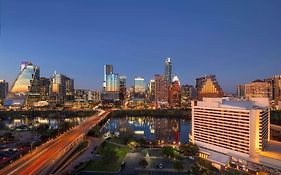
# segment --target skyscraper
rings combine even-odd
[[[155,100],[158,102],[168,102],[168,86],[164,76],[160,75],[155,75]]]
[[[126,94],[126,90],[127,90],[126,86],[126,82],[127,78],[126,76],[120,76],[119,78],[120,82],[119,99],[121,100],[125,100]]]
[[[32,106],[34,102],[38,102],[40,99],[40,87],[39,83],[40,79],[40,69],[39,67],[34,65],[30,62],[23,62],[21,65],[21,70],[18,76],[12,86],[11,89],[6,98],[4,104],[6,106],[20,107],[27,106]]]
[[[167,83],[167,84],[169,87],[172,81],[172,65],[171,58],[167,58],[165,61],[165,74],[164,72],[165,79]]]
[[[136,77],[134,80],[134,92],[137,93],[144,93],[145,91],[145,82],[143,77]]]
[[[40,80],[40,98],[42,101],[46,101],[49,100],[50,92],[50,85],[51,83],[49,78],[41,77]]]
[[[4,80],[0,80],[0,104],[2,104],[8,93],[8,82],[7,82]]]
[[[105,91],[108,92],[117,92],[119,93],[120,84],[119,80],[119,76],[118,74],[110,73],[112,74],[107,74],[106,77],[106,87]]]
[[[53,76],[51,78],[51,95],[53,102],[58,103],[64,103],[65,100],[74,100],[74,80],[62,74],[55,72]]]
[[[150,80],[148,87],[148,99],[150,102],[155,101],[155,89],[156,91],[155,87],[156,89],[155,85],[156,86],[154,78],[153,80]]]
[[[103,89],[105,92],[106,88],[107,75],[112,74],[113,74],[113,66],[111,65],[106,64],[108,65],[104,65],[104,74]]]
[[[197,99],[202,100],[204,96],[205,97],[223,97],[224,94],[221,88],[216,79],[215,75],[207,75],[196,79]]]
[[[180,97],[181,93],[180,95],[181,90],[180,81],[178,77],[176,76],[174,76],[174,77],[171,84],[169,88],[169,103],[170,107],[174,108],[175,107],[179,107],[180,105]]]

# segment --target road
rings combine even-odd
[[[0,170],[0,175],[26,175],[41,174],[45,174],[48,169],[53,166],[56,161],[75,144],[79,139],[83,137],[85,133],[91,129],[92,127],[96,125],[110,113],[110,111],[99,111],[99,113],[91,117],[83,122],[82,123],[56,138],[41,145],[41,146],[17,160],[13,163],[6,167]]]

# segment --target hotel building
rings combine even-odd
[[[237,160],[250,161],[254,160],[260,163],[259,153],[263,151],[269,139],[270,120],[269,109],[268,110],[269,102],[267,98],[254,98],[250,101],[232,101],[220,98],[203,98],[203,101],[192,101],[192,126],[191,141],[199,146],[200,150],[200,156],[211,161],[213,165],[219,169],[221,169],[228,164],[231,159]]]

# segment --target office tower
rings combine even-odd
[[[164,74],[167,85],[170,86],[170,85],[172,81],[172,65],[171,58],[167,58],[165,61],[165,72]]]
[[[278,105],[278,101],[281,101],[281,75],[277,75],[273,77],[272,82],[272,86],[273,98],[275,105]]]
[[[237,85],[237,92],[236,93],[238,94],[236,94],[238,98],[245,98],[245,85]]]
[[[180,98],[181,87],[179,78],[176,76],[174,76],[172,80],[172,82],[169,89],[169,99],[168,99],[170,107],[174,108],[175,107],[180,107],[181,97]]]
[[[259,80],[257,80],[250,83],[245,84],[244,98],[246,99],[250,99],[255,97],[264,98],[269,98],[267,99],[272,100],[272,86],[270,82]]]
[[[191,107],[191,101],[195,99],[196,97],[196,88],[195,90],[194,86],[190,85],[182,85],[181,88],[180,97],[181,95],[181,106],[184,108]]]
[[[144,93],[145,91],[145,82],[143,77],[136,77],[134,80],[134,92],[137,93]]]
[[[111,65],[104,65],[104,75],[103,88],[104,92],[106,89],[107,79],[107,75],[113,74],[113,66]]]
[[[74,79],[73,79],[66,77],[65,84],[66,82],[66,99],[64,100],[69,101],[74,101]]]
[[[162,75],[155,75],[155,100],[158,102],[168,102],[168,86],[164,76]]]
[[[58,104],[64,103],[64,101],[70,100],[74,100],[74,80],[62,74],[55,72],[53,76],[51,78],[51,95],[52,101]]]
[[[155,90],[156,86],[155,88],[156,85],[155,80],[150,80],[149,84],[148,85],[148,100],[151,102],[155,101],[155,92],[156,88]]]
[[[0,104],[4,104],[3,103],[8,93],[8,82],[7,82],[4,80],[0,80]]]
[[[221,88],[216,79],[215,75],[206,75],[206,76],[198,78],[196,80],[197,98],[200,100],[204,99],[202,98],[205,97],[209,97],[214,98],[219,97],[223,97],[224,94]]]
[[[119,92],[120,90],[119,95],[119,99],[121,100],[125,100],[126,94],[126,85],[127,77],[125,76],[121,76],[119,78],[120,82],[120,86],[119,90],[120,88]]]
[[[32,106],[34,102],[36,102],[40,101],[40,88],[39,84],[40,78],[40,69],[39,67],[34,65],[30,62],[25,62],[21,64],[21,71],[13,84],[9,93],[8,94],[4,103],[5,106],[10,107],[17,107]]]
[[[49,78],[41,77],[40,80],[40,98],[42,101],[46,101],[49,100],[50,92],[50,85],[51,83]]]
[[[106,87],[105,91],[108,92],[117,92],[119,93],[120,84],[119,79],[119,75],[117,74],[110,73],[112,74],[107,74],[106,77]]]
[[[192,129],[191,138],[192,142],[198,145],[200,149],[200,157],[205,158],[211,161],[216,168],[223,169],[231,159],[245,161],[259,161],[259,153],[264,150],[266,144],[269,140],[270,128],[269,102],[267,98],[253,98],[252,101],[235,101],[225,100],[221,98],[203,98],[203,101],[192,102]]]

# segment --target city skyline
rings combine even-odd
[[[41,4],[31,0],[27,2],[14,1],[1,3],[0,68],[0,79],[5,79],[11,84],[15,79],[18,73],[18,66],[21,61],[30,61],[41,67],[41,75],[49,77],[55,70],[74,78],[76,82],[75,88],[92,89],[102,89],[103,73],[103,64],[114,64],[115,72],[128,77],[128,84],[133,86],[134,76],[143,76],[147,84],[156,74],[164,74],[164,60],[171,56],[173,63],[173,75],[177,75],[183,84],[190,84],[195,85],[195,78],[214,73],[225,92],[234,93],[237,84],[241,84],[278,75],[281,64],[279,60],[281,35],[279,35],[281,27],[279,20],[281,16],[280,7],[281,3],[276,1],[265,2],[243,1],[214,3],[208,2],[200,3],[193,1],[186,2],[180,1],[174,3],[158,1],[150,2],[146,1],[138,2],[120,1],[120,3],[96,1],[92,2],[79,2],[69,1],[61,2],[49,1]],[[51,10],[53,15],[47,15]]]

